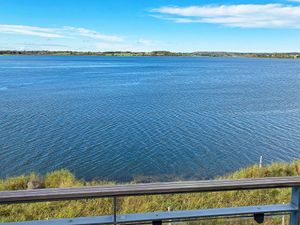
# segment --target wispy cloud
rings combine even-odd
[[[137,40],[137,43],[140,44],[147,46],[155,45],[155,42],[153,40],[142,38],[141,38]]]
[[[0,24],[0,33],[13,34],[32,36],[35,36],[45,38],[74,38],[83,37],[87,38],[113,42],[119,42],[123,40],[123,38],[115,35],[106,35],[93,30],[88,29],[84,28],[80,28],[68,26],[57,28],[49,28],[32,26],[16,25],[12,25]]]
[[[15,34],[26,35],[42,37],[47,38],[63,38],[64,36],[58,33],[56,29],[44,28],[32,26],[16,25],[1,25],[0,23],[0,33]]]
[[[100,42],[96,43],[95,46],[98,51],[146,51],[161,50],[161,48],[163,48],[165,44],[161,42],[158,42],[154,40],[142,38],[140,38],[136,40],[135,39],[129,40],[125,42],[120,43],[114,42],[116,43]]]
[[[148,51],[160,49],[161,43],[147,38],[135,37],[125,37],[117,35],[110,35],[101,33],[97,31],[85,28],[69,26],[57,27],[43,27],[20,25],[14,25],[0,24],[0,34],[14,35],[10,38],[5,38],[1,45],[1,37],[0,40],[0,49],[34,50],[64,50],[87,51]],[[20,43],[17,37],[21,35],[24,42]],[[39,37],[34,39],[31,37]]]
[[[151,10],[152,13],[157,13],[153,16],[164,19],[171,20],[177,23],[204,23],[219,24],[230,27],[251,28],[293,28],[300,29],[300,6],[296,5],[270,4],[237,4],[235,5],[208,5],[184,7],[171,6],[169,7],[163,7]]]
[[[102,34],[96,31],[87,29],[85,28],[79,28],[67,26],[63,28],[63,30],[70,33],[71,34],[86,37],[94,39],[97,39],[107,41],[119,42],[123,41],[123,38],[119,36],[112,35],[108,35]]]

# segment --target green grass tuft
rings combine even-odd
[[[183,194],[146,196],[118,198],[118,213],[133,213],[155,211],[166,211],[169,207],[173,210],[195,209],[204,208],[227,207],[267,204],[289,203],[290,199],[290,189],[273,189],[271,190],[236,191],[209,193],[203,193]],[[30,204],[2,205],[0,208],[0,222],[5,222],[62,218],[66,218],[86,216],[95,216],[112,214],[112,199],[93,199],[91,200],[83,200],[56,202],[34,203]],[[96,181],[86,182],[77,179],[70,171],[64,169],[57,171],[51,172],[42,177],[35,173],[26,176],[24,175],[0,180],[0,191],[9,190],[19,190],[26,189],[28,181],[35,182],[39,182],[43,187],[48,188],[88,186],[114,184],[113,182]],[[235,179],[265,177],[296,176],[300,175],[300,160],[289,163],[274,163],[259,169],[256,165],[246,168],[216,179]],[[240,220],[236,221],[213,220],[209,222],[197,222],[197,224],[254,224],[252,221],[244,222]],[[267,220],[266,224],[282,224],[280,219],[276,218]],[[287,224],[288,218],[285,219]]]

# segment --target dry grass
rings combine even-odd
[[[237,191],[210,193],[205,193],[149,196],[118,198],[118,213],[132,213],[152,211],[166,211],[169,206],[172,210],[176,210],[238,206],[243,206],[257,204],[268,204],[285,203],[289,202],[290,196],[290,189],[274,189],[270,190]],[[92,200],[84,200],[57,202],[50,202],[29,204],[9,205],[4,205],[0,206],[0,222],[35,220],[57,218],[66,218],[84,216],[94,216],[111,214],[112,206],[112,199],[94,199]],[[76,179],[74,175],[66,170],[59,170],[47,174],[43,177],[34,173],[26,176],[24,175],[0,180],[0,190],[15,190],[26,189],[27,181],[40,181],[45,188],[64,187],[87,186],[108,184],[108,182],[99,181],[87,182]],[[262,168],[255,166],[248,167],[218,179],[234,179],[245,178],[289,176],[300,175],[300,160],[289,164],[281,163],[274,163]],[[248,219],[247,222],[239,220],[234,220],[230,222],[221,220],[211,220],[213,221],[197,222],[197,224],[253,224]],[[268,219],[266,224],[281,224],[281,219]]]

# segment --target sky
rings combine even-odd
[[[178,52],[209,51],[254,52],[300,52],[300,0],[179,0],[0,0],[0,50],[62,50],[85,51],[147,51],[164,50]]]

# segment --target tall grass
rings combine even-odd
[[[169,207],[173,210],[195,209],[204,208],[227,207],[268,204],[288,203],[290,200],[290,189],[273,189],[269,190],[235,191],[208,193],[177,194],[175,195],[162,195],[118,198],[118,213],[122,214],[155,211],[166,211]],[[44,219],[107,215],[112,213],[112,199],[103,199],[81,200],[72,201],[50,202],[41,203],[6,205],[0,206],[0,222],[6,222],[32,220],[39,220]],[[115,184],[112,182],[94,181],[90,182],[79,180],[70,172],[66,170],[60,170],[46,174],[44,177],[34,173],[0,180],[0,191],[9,190],[17,190],[26,189],[28,181],[39,181],[44,188],[66,187],[89,186],[109,184]],[[300,159],[289,164],[285,163],[274,163],[262,168],[254,165],[223,177],[219,177],[216,179],[233,179],[248,178],[267,177],[290,176],[300,175]],[[211,220],[213,221],[197,222],[197,224],[253,224],[250,221],[236,220],[230,222],[222,220]],[[265,224],[281,224],[281,220],[275,219],[269,219]]]

